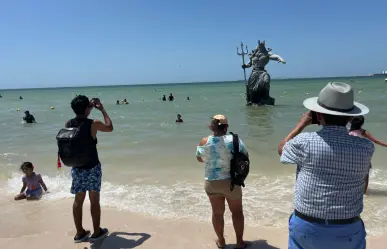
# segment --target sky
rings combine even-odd
[[[266,45],[286,60],[287,65],[271,62],[267,68],[273,78],[285,78],[364,75],[387,70],[387,1],[331,0],[320,1],[298,0],[259,1],[255,0],[234,1],[228,0],[91,0],[21,0],[0,2],[0,88],[21,88],[134,84],[223,81],[242,80],[241,57],[237,56],[236,49],[242,40],[250,48],[256,47],[258,39],[266,41]]]

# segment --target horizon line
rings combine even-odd
[[[17,90],[24,90],[47,89],[57,89],[78,88],[101,87],[114,87],[143,86],[170,85],[191,84],[189,85],[196,84],[202,84],[209,83],[214,84],[223,83],[240,82],[244,82],[243,78],[242,80],[230,80],[210,81],[190,82],[186,82],[154,83],[142,83],[134,84],[102,85],[90,85],[70,86],[48,87],[40,87],[18,88],[8,88],[0,89],[0,91]],[[278,78],[274,78],[272,79],[276,81],[289,80],[298,80],[315,79],[319,79],[342,78],[347,78],[352,77],[356,78],[363,77],[373,77],[369,75],[358,75],[356,76],[330,76],[322,77],[306,77],[302,78],[298,77],[282,78],[284,77]]]

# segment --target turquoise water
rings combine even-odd
[[[365,128],[373,133],[377,138],[387,141],[387,134],[384,130],[387,114],[385,107],[387,95],[387,85],[382,78],[361,77],[357,78],[277,80],[272,82],[271,95],[276,98],[276,106],[260,107],[246,107],[244,100],[244,87],[242,82],[208,83],[163,85],[123,86],[48,89],[8,90],[0,91],[3,96],[0,100],[2,127],[0,134],[0,178],[5,198],[10,198],[21,189],[21,175],[18,169],[22,161],[31,160],[36,166],[36,171],[42,174],[52,194],[45,196],[45,201],[71,197],[69,191],[71,180],[67,166],[58,172],[56,166],[56,143],[55,136],[66,120],[74,116],[69,103],[77,93],[101,99],[114,124],[114,133],[98,134],[100,159],[103,165],[103,176],[102,205],[108,206],[163,218],[185,218],[209,220],[209,204],[203,190],[203,165],[196,163],[195,152],[196,146],[202,137],[210,134],[207,126],[210,116],[221,113],[229,117],[230,131],[238,133],[245,143],[252,158],[252,171],[248,179],[244,194],[247,223],[254,226],[286,226],[287,218],[292,209],[292,198],[295,168],[289,165],[281,165],[276,150],[278,143],[291,130],[305,110],[302,105],[303,99],[316,95],[328,81],[339,81],[351,83],[355,88],[356,100],[368,106],[372,111],[367,115]],[[366,196],[364,216],[370,234],[386,234],[387,210],[387,168],[383,154],[385,149],[378,146],[373,161],[373,169],[370,186],[370,195]],[[26,108],[34,115],[38,123],[33,125],[21,124],[21,118]],[[159,98],[170,93],[175,96],[175,102],[162,102]],[[130,105],[116,105],[116,100],[129,100]],[[185,123],[176,124],[175,120],[179,112]],[[102,120],[102,115],[95,109],[91,116]],[[314,130],[318,127],[311,127],[307,130]]]

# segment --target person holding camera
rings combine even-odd
[[[100,205],[100,193],[102,172],[101,165],[98,157],[97,146],[97,138],[96,136],[98,131],[105,132],[113,132],[113,126],[112,122],[99,99],[94,98],[90,101],[86,96],[78,95],[71,101],[71,107],[76,115],[74,119],[68,120],[65,124],[66,129],[76,127],[79,129],[79,135],[82,139],[77,142],[82,143],[78,147],[83,149],[84,156],[89,159],[87,164],[75,167],[73,167],[71,172],[72,176],[72,180],[71,193],[75,195],[73,206],[73,214],[75,226],[77,231],[73,241],[77,243],[86,240],[90,235],[90,231],[84,229],[82,223],[82,216],[83,204],[86,196],[86,192],[89,192],[89,196],[91,208],[91,213],[94,231],[89,240],[97,240],[107,235],[109,230],[100,227],[100,218],[101,214]],[[103,113],[104,121],[88,119],[88,116],[94,107]]]
[[[349,135],[345,125],[354,117],[366,114],[370,111],[366,106],[354,101],[354,93],[350,85],[344,83],[332,82],[321,90],[318,97],[306,99],[303,103],[309,111],[303,115],[296,126],[281,142],[278,147],[278,152],[281,156],[280,161],[284,163],[297,164],[297,169],[294,196],[294,210],[289,220],[289,235],[288,248],[307,248],[324,249],[328,248],[353,249],[366,249],[366,231],[360,215],[363,209],[363,198],[365,178],[368,173],[374,151],[374,144],[369,140]],[[316,132],[302,132],[304,128],[312,123],[321,125],[322,129]]]

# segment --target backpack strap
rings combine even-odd
[[[70,125],[71,119],[67,121],[65,125],[65,128],[70,128]]]
[[[233,153],[234,159],[235,157],[239,152],[239,139],[238,135],[231,132],[230,133],[233,137]],[[233,191],[234,187],[234,184],[232,179],[230,186],[230,191]],[[231,168],[233,167],[233,165],[231,165]],[[233,170],[231,169],[231,173]]]
[[[233,144],[234,154],[235,156],[238,152],[239,154],[239,139],[238,134],[236,134],[229,132],[232,134],[233,138]]]

